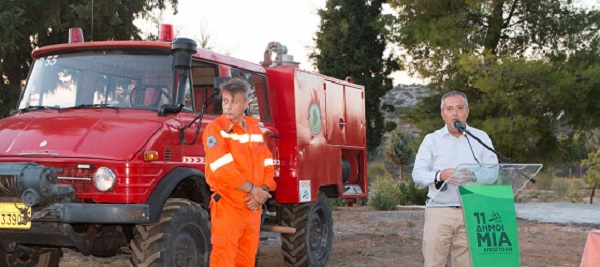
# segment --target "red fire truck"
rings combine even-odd
[[[221,114],[221,103],[217,88],[224,77],[238,77],[249,82],[254,89],[248,115],[259,118],[265,140],[274,157],[277,188],[264,216],[263,230],[281,233],[282,253],[288,266],[324,266],[329,256],[333,237],[332,211],[328,198],[343,198],[350,203],[367,196],[365,111],[364,88],[359,85],[299,69],[285,47],[275,42],[268,44],[264,63],[260,65],[197,48],[194,40],[161,34],[160,41],[115,41],[83,42],[80,31],[75,30],[67,43],[39,48],[31,54],[34,60],[15,114],[0,121],[0,266],[56,266],[62,256],[62,248],[69,248],[86,255],[110,257],[120,253],[130,253],[133,266],[207,266],[210,250],[208,204],[211,193],[204,179],[205,157],[200,137],[203,127]]]

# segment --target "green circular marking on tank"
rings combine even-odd
[[[311,132],[315,135],[319,134],[321,130],[321,115],[319,106],[315,103],[314,102],[310,104],[309,109],[309,121]]]

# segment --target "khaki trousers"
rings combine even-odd
[[[424,267],[445,267],[449,253],[451,259],[452,267],[471,267],[471,261],[467,239],[462,208],[450,207],[428,207],[425,211],[425,219],[422,248],[424,259]]]

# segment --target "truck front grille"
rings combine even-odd
[[[77,193],[87,193],[91,192],[92,180],[93,173],[94,169],[81,169],[74,166],[64,166],[57,171],[59,184],[71,185]]]
[[[70,180],[59,178],[59,184],[63,184],[72,186],[74,190],[78,193],[87,193],[91,192],[92,181],[88,180],[74,180],[68,179]]]

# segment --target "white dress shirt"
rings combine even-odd
[[[429,199],[427,206],[460,206],[457,187],[447,183],[447,189],[443,191],[435,188],[434,181],[437,172],[442,171],[447,168],[455,168],[461,164],[477,164],[476,157],[480,164],[498,164],[497,156],[482,145],[478,141],[471,137],[461,136],[457,138],[452,135],[448,130],[447,126],[444,127],[426,136],[420,146],[416,157],[412,177],[414,182],[429,187],[428,195]],[[491,148],[493,148],[491,140],[486,133],[478,129],[472,127],[466,126],[469,132],[480,139],[484,143]],[[472,148],[472,153],[468,142],[469,141]]]

